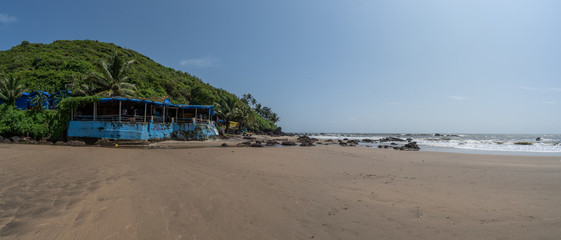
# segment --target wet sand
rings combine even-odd
[[[359,147],[321,146],[312,147],[238,148],[133,149],[6,144],[0,144],[0,239],[559,239],[561,235],[561,157],[496,156],[424,152],[407,152]]]

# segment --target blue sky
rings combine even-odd
[[[270,107],[282,117],[280,124],[285,131],[333,132],[496,133],[561,133],[561,1],[502,1],[396,0],[378,1],[348,0],[343,1],[295,0],[274,1],[252,0],[224,1],[211,0],[155,1],[56,1],[3,0],[0,4],[0,50],[7,50],[25,40],[36,43],[48,43],[61,39],[90,39],[113,43],[139,52],[168,67],[188,72],[215,86],[238,94],[251,93],[264,105]]]

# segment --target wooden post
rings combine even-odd
[[[195,123],[197,120],[197,108],[195,108]]]
[[[146,123],[147,109],[147,103],[145,103],[144,116],[144,123]]]
[[[175,122],[179,122],[177,121],[178,117],[178,109],[180,108],[176,108],[176,111]]]
[[[71,109],[71,119],[73,122],[74,118],[74,105]]]
[[[119,122],[121,122],[121,113],[122,103],[123,102],[119,101],[119,115],[118,113],[119,118]]]
[[[164,105],[163,110],[163,123],[165,123],[166,117],[166,108]]]
[[[95,101],[93,104],[94,109],[93,110],[93,121],[96,121],[97,109],[97,104]]]

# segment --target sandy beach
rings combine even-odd
[[[205,147],[199,143],[198,147],[171,149],[140,149],[9,144],[0,144],[0,239],[557,239],[561,238],[561,157],[499,156],[425,152],[409,152],[361,147],[320,146],[310,147]],[[209,142],[206,146],[218,146],[221,141]]]

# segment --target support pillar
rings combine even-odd
[[[147,111],[147,103],[145,103],[144,114],[144,123],[146,123]]]
[[[121,111],[122,107],[122,103],[123,102],[119,101],[119,115],[118,113],[119,119],[118,119],[120,123],[121,121],[121,115],[122,109]]]
[[[94,102],[93,105],[94,109],[93,110],[93,121],[96,121],[97,111],[97,102]]]

